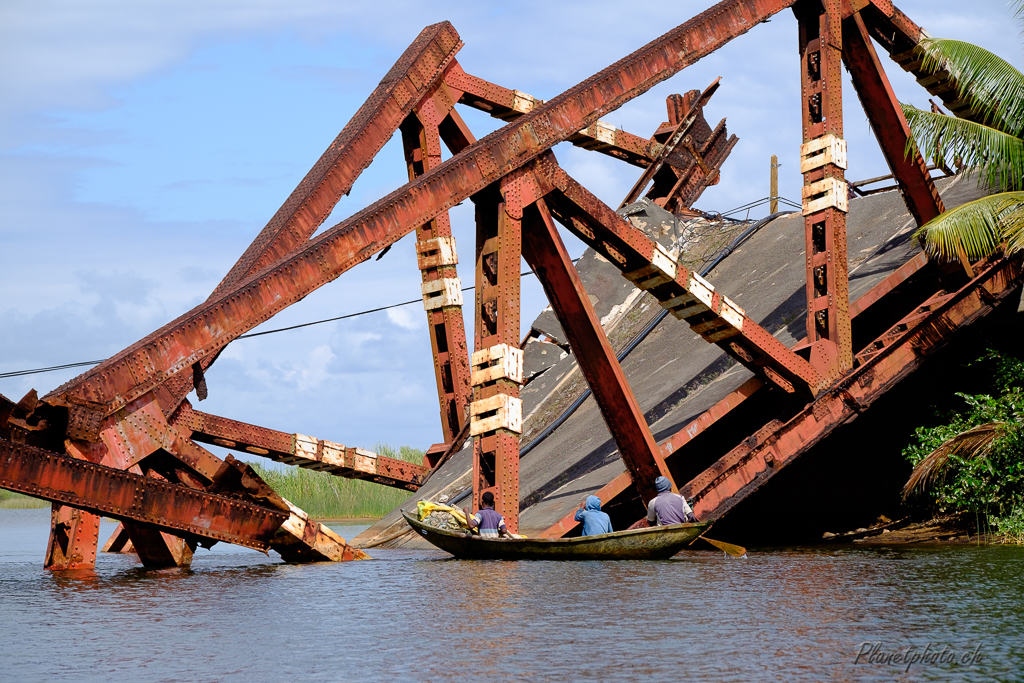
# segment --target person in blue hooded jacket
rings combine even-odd
[[[610,518],[608,514],[601,511],[601,500],[597,496],[591,495],[586,498],[585,505],[576,511],[575,518],[576,522],[583,522],[583,528],[582,535],[587,536],[608,533],[613,531]]]

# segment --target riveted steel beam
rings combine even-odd
[[[107,415],[194,364],[219,352],[227,343],[416,228],[599,119],[600,114],[615,109],[792,4],[794,0],[725,0],[575,87],[474,144],[406,186],[320,235],[221,297],[214,297],[141,341],[51,393],[44,399],[52,404],[69,406],[71,422],[87,433],[97,420],[91,415]]]
[[[717,345],[750,369],[786,390],[812,396],[821,390],[825,380],[812,366],[752,320],[732,301],[716,292],[711,284],[677,263],[644,233],[634,227],[565,173],[554,161],[552,156],[546,156],[537,162],[537,173],[556,189],[546,198],[553,214],[577,236],[604,256],[642,289],[649,291],[678,318],[685,319],[702,338]]]
[[[0,439],[0,487],[100,515],[134,523],[143,528],[228,542],[265,551],[269,548],[271,537],[288,518],[288,514],[278,509],[264,507],[166,482]]]
[[[606,424],[618,447],[619,453],[645,501],[658,494],[653,481],[659,476],[672,477],[663,460],[636,399],[603,330],[578,274],[560,238],[544,199],[540,199],[524,213],[523,255],[544,288],[547,297],[566,335],[575,357],[601,411]]]
[[[417,261],[421,272],[422,285],[435,373],[444,442],[450,444],[461,431],[468,418],[467,409],[471,394],[469,356],[462,309],[462,288],[457,272],[458,254],[448,212],[444,211],[416,230]],[[446,142],[453,153],[457,153],[476,140],[454,112],[454,105],[462,93],[446,83],[441,83],[431,95],[424,98],[402,125],[401,130],[409,178],[413,180],[441,162],[441,127],[458,129],[458,135],[448,135]]]
[[[336,476],[374,481],[383,485],[415,491],[429,472],[429,468],[389,457],[359,448],[347,447],[341,444],[304,435],[283,432],[194,410],[186,400],[172,419],[173,426],[189,431],[192,440],[222,447],[303,468],[327,472]]]
[[[995,304],[1015,291],[1021,276],[1020,260],[997,259],[985,266],[977,276],[952,295],[943,295],[934,306],[935,296],[922,304],[929,310],[922,316],[917,308],[896,326],[898,330],[885,346],[785,423],[774,421],[721,458],[717,462],[680,489],[681,493],[695,499],[694,510],[702,520],[718,519],[783,468],[824,438],[835,428],[867,409],[874,401],[922,364],[926,358],[947,343],[953,334],[990,312]]]
[[[804,185],[802,190],[805,227],[807,338],[817,351],[810,356],[818,365],[816,369],[831,381],[850,368],[853,362],[852,333],[849,314],[848,269],[846,238],[846,214],[848,210],[848,189],[844,176],[847,158],[843,129],[841,57],[843,41],[839,0],[827,0],[822,3],[810,2],[794,6],[799,28],[802,140],[801,163]]]
[[[899,102],[894,93],[873,45],[862,16],[855,12],[843,21],[843,60],[851,76],[852,82],[883,154],[908,208],[919,227],[945,211],[944,206],[921,154],[915,147],[912,155],[908,157],[906,151],[912,136]]]

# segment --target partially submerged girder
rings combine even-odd
[[[266,551],[274,534],[289,516],[287,508],[265,506],[236,498],[208,493],[180,485],[76,459],[29,446],[0,439],[0,487],[77,508],[95,516],[102,515],[139,525],[151,531],[169,530],[212,541],[224,541]],[[78,565],[83,557],[72,557],[65,544],[63,550],[69,562]]]
[[[799,403],[835,401],[833,388],[860,363],[875,362],[852,349],[845,252],[845,143],[842,138],[840,58],[847,62],[874,129],[917,220],[942,209],[923,162],[899,163],[908,130],[867,37],[891,29],[890,52],[920,39],[921,31],[885,0],[725,0],[547,103],[467,74],[453,57],[462,43],[447,21],[425,29],[206,302],[21,411],[10,429],[20,438],[90,461],[175,482],[203,493],[220,484],[239,494],[263,484],[256,479],[217,482],[225,462],[195,443],[203,440],[362,479],[357,450],[292,435],[195,413],[183,398],[194,385],[205,397],[205,372],[228,343],[413,231],[434,358],[443,435],[449,451],[467,430],[474,440],[473,499],[492,488],[512,531],[517,528],[521,363],[519,347],[519,255],[532,260],[590,383],[630,473],[610,484],[620,493],[631,486],[648,496],[654,473],[669,473],[614,356],[553,235],[552,215],[702,336],[756,373],[756,383],[778,387]],[[804,191],[807,261],[808,340],[802,348],[788,349],[711,285],[589,193],[559,168],[549,148],[565,140],[647,169],[631,198],[643,195],[679,211],[718,177],[718,169],[735,140],[703,123],[702,107],[711,92],[670,100],[669,123],[648,140],[609,127],[598,119],[788,6],[793,7],[800,25]],[[394,132],[402,132],[410,183],[316,237],[311,236]],[[462,298],[447,210],[470,197],[477,206],[475,353],[469,359],[462,322]],[[292,506],[281,529],[282,555],[296,560],[350,557],[346,545]],[[165,538],[125,521],[140,558],[174,556],[177,565],[188,561]],[[454,109],[460,103],[487,111],[511,123],[477,141]],[[426,470],[376,459],[374,476],[411,489]],[[719,473],[715,486],[747,475],[736,463]],[[89,519],[82,519],[79,544],[92,545]],[[523,249],[523,220],[539,240]],[[712,492],[691,486],[687,490],[711,501]],[[746,495],[750,487],[732,486],[729,496]],[[441,162],[442,140],[454,154]],[[700,507],[711,516],[727,507]],[[887,349],[899,333],[878,342]],[[743,401],[744,393],[719,411]],[[706,128],[695,141],[698,121]]]
[[[194,410],[189,402],[185,400],[171,421],[175,427],[189,430],[191,440],[213,445],[307,469],[326,472],[347,478],[364,479],[388,486],[416,491],[429,471],[425,466],[380,455],[371,451],[297,433],[287,433]]]

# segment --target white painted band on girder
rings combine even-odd
[[[419,269],[423,270],[445,266],[457,265],[458,259],[454,238],[450,236],[446,236],[420,241],[416,243],[417,260]]]
[[[471,386],[478,386],[499,379],[507,379],[521,384],[523,380],[523,351],[516,347],[502,343],[483,350],[474,352],[471,361],[472,365]]]
[[[522,433],[522,400],[502,393],[470,404],[471,421],[470,436],[477,436],[501,429],[505,429],[518,434]],[[489,415],[481,419],[480,415]]]
[[[646,291],[675,280],[677,271],[677,266],[675,261],[663,245],[655,241],[650,258],[650,264],[634,271],[627,272],[622,275],[634,283],[638,288]]]
[[[326,440],[321,441],[322,455],[322,460],[324,463],[339,467],[345,467],[344,453],[346,449],[344,445]]]
[[[803,207],[802,214],[806,216],[829,208],[833,208],[848,213],[848,186],[846,182],[835,178],[827,178],[804,186],[802,190]]]
[[[544,102],[522,91],[514,90],[513,110],[520,113],[529,113],[540,104]]]
[[[442,278],[421,283],[421,290],[423,294],[423,302],[425,310],[429,311],[449,306],[462,306],[463,302],[460,278]]]
[[[579,134],[589,137],[603,143],[614,146],[616,145],[616,128],[612,125],[606,123],[602,121],[598,121],[590,126],[579,131]]]
[[[317,447],[318,443],[316,439],[312,437],[296,433],[294,434],[293,449],[295,456],[313,460],[317,460]]]
[[[843,169],[847,169],[847,146],[846,141],[832,133],[830,133],[804,143],[801,147],[801,174],[831,164]]]

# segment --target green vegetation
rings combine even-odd
[[[414,494],[404,490],[385,486],[368,481],[346,479],[323,472],[291,467],[285,470],[271,469],[254,462],[250,463],[271,487],[282,496],[316,519],[360,518],[380,518]],[[373,449],[379,455],[422,464],[423,451],[404,446],[399,449],[383,444],[376,444]]]
[[[902,106],[917,145],[928,158],[941,166],[950,161],[977,168],[997,193],[945,212],[920,228],[930,252],[951,259],[962,253],[973,259],[985,257],[1002,248],[1009,254],[1024,250],[1024,74],[1000,58],[973,44],[948,39],[926,38],[919,43],[923,68],[933,73],[945,69],[957,81],[959,97],[969,102],[974,112],[980,114],[980,123],[920,110],[910,105]],[[1017,20],[1024,18],[1024,0],[1011,0]],[[908,142],[908,155],[914,151],[914,139]]]
[[[1020,359],[991,350],[979,362],[985,371],[992,369],[994,395],[957,393],[967,404],[966,409],[948,416],[946,424],[916,429],[915,442],[904,450],[904,455],[915,467],[904,489],[904,498],[917,494],[927,495],[940,511],[972,511],[1012,542],[1024,543],[1024,363]]]
[[[14,509],[37,508],[49,507],[50,503],[46,501],[6,490],[0,488],[0,509]]]

